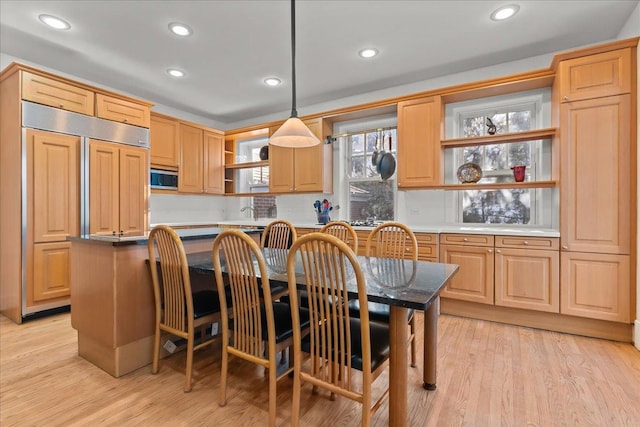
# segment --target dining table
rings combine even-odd
[[[386,304],[390,307],[389,332],[390,336],[389,375],[389,425],[395,427],[406,426],[408,415],[408,331],[407,322],[409,309],[424,311],[423,388],[435,391],[437,368],[437,334],[439,294],[458,270],[458,265],[430,262],[377,257],[357,256],[357,260],[365,278],[368,301]],[[265,259],[273,294],[281,294],[284,287],[288,286],[287,272],[286,270],[288,250],[263,248],[262,253]],[[215,283],[212,277],[214,273],[213,266],[212,253],[208,251],[187,254],[187,258],[192,284],[196,286]],[[347,290],[351,297],[357,298],[357,286],[354,274],[348,275]],[[298,256],[296,267],[297,286],[301,288],[305,287],[303,268]],[[221,258],[221,267],[225,275],[225,261]],[[260,274],[256,267],[256,274]]]

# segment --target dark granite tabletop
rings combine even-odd
[[[458,270],[458,265],[418,261],[403,260],[384,258],[357,256],[366,281],[368,301],[424,310],[433,302],[450,279]],[[287,250],[264,248],[263,252],[269,273],[269,279],[272,286],[287,286],[286,266]],[[188,263],[191,272],[200,276],[213,275],[213,263],[211,251],[187,254]],[[357,287],[355,281],[355,276],[352,271],[348,289],[355,298],[357,294]],[[301,263],[299,261],[296,271],[299,278],[298,283],[301,287],[304,283]],[[222,260],[222,267],[224,273],[224,260]],[[256,266],[258,276],[260,271]],[[211,285],[216,286],[213,280]]]
[[[115,246],[138,245],[146,245],[148,241],[148,234],[141,236],[124,236],[92,235],[84,235],[76,237],[68,237],[67,239],[71,241],[81,241],[89,243],[94,243],[109,244]],[[205,239],[210,238],[214,238],[227,228],[200,228],[174,229],[183,241]],[[239,229],[247,234],[260,233],[260,230],[252,229]]]

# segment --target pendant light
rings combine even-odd
[[[291,0],[291,38],[292,60],[292,105],[291,116],[285,122],[269,139],[269,144],[276,146],[294,148],[301,148],[315,146],[321,142],[298,117],[296,107],[296,86],[295,63],[295,0]]]

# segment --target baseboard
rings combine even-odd
[[[640,319],[636,319],[634,323],[634,329],[633,338],[634,345],[639,351],[640,349]]]

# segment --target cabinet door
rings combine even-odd
[[[629,93],[631,88],[631,55],[630,48],[618,50],[562,61],[559,66],[558,73],[560,81],[560,96],[562,102],[569,102],[581,100]]]
[[[96,116],[105,119],[129,124],[142,127],[149,128],[150,122],[150,110],[148,106],[140,104],[127,100],[117,98],[101,94],[96,94]]]
[[[147,195],[148,179],[149,173],[148,168],[147,151],[143,149],[131,147],[120,147],[119,168],[120,172],[119,177],[120,186],[119,209],[119,233],[123,235],[144,235],[147,213],[148,199]]]
[[[494,256],[493,249],[489,247],[461,246],[448,245],[440,245],[440,262],[459,265],[458,273],[454,276],[442,292],[440,296],[456,299],[488,304],[494,304]]]
[[[34,305],[54,299],[70,296],[70,254],[71,242],[63,242],[45,243],[35,244],[33,253],[34,257],[33,288],[32,302]]]
[[[270,192],[289,192],[294,191],[294,150],[295,149],[275,146],[269,146],[269,186]]]
[[[561,197],[560,225],[562,249],[571,251],[619,254],[630,254],[630,200],[633,199],[630,187],[632,159],[630,145],[630,95],[623,95],[561,104]]]
[[[397,146],[398,160],[397,165],[398,187],[425,187],[441,184],[441,151],[440,147],[441,129],[441,98],[437,96],[398,103],[398,142]]]
[[[29,101],[79,113],[87,115],[94,115],[94,92],[49,78],[28,72],[22,71],[22,99]]]
[[[323,143],[312,147],[302,148],[298,148],[294,150],[294,190],[301,192],[310,192],[314,191],[323,192],[324,145]]]
[[[40,131],[28,130],[27,135],[29,152],[28,156],[29,172],[29,191],[31,195],[32,204],[29,208],[29,212],[33,212],[33,242],[48,242],[65,240],[67,236],[77,236],[79,232],[79,170],[80,166],[79,151],[80,137]]]
[[[180,155],[178,183],[178,187],[179,192],[192,193],[203,193],[203,130],[198,128],[183,124],[180,124]]]
[[[89,226],[90,234],[111,234],[119,232],[119,150],[115,144],[91,140],[90,144],[89,177]]]
[[[177,169],[178,165],[179,151],[179,122],[166,118],[154,115],[151,115],[150,126],[150,140],[151,162],[152,166],[168,167]]]
[[[204,144],[203,148],[204,152],[203,175],[204,192],[211,194],[224,194],[224,135],[212,132],[204,132]]]
[[[631,304],[636,303],[630,299],[630,257],[625,255],[612,255],[569,252],[561,252],[561,313],[576,316],[627,323],[631,322],[630,315]]]
[[[559,313],[559,251],[502,248],[495,248],[495,305],[534,310]]]

